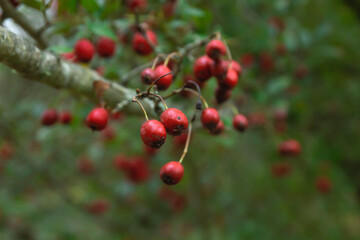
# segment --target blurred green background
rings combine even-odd
[[[214,99],[215,79],[210,80],[203,92],[210,105],[217,107],[226,126],[225,132],[218,136],[213,136],[203,129],[197,119],[189,152],[184,161],[185,176],[177,186],[167,187],[159,180],[158,171],[163,164],[180,159],[182,147],[169,135],[164,146],[153,156],[145,151],[138,131],[145,118],[122,113],[121,120],[112,120],[110,133],[92,133],[84,124],[84,118],[95,105],[83,97],[23,79],[5,65],[0,65],[0,142],[1,158],[0,189],[0,239],[74,240],[157,239],[237,239],[300,239],[360,239],[360,150],[359,146],[360,126],[360,53],[359,49],[360,29],[360,6],[356,1],[324,0],[249,0],[221,1],[177,0],[174,16],[164,18],[163,7],[166,1],[149,1],[148,12],[139,17],[142,22],[147,21],[158,37],[160,51],[167,53],[219,30],[229,44],[233,59],[242,63],[243,73],[233,94],[232,101],[240,111],[248,116],[253,124],[243,135],[232,128],[231,104],[216,105]],[[94,41],[100,36],[115,37],[128,32],[135,18],[120,1],[102,0],[60,0],[47,11],[52,25],[45,33],[51,44],[48,50],[58,53],[70,51],[78,38],[87,37]],[[132,52],[131,44],[117,42],[117,56],[107,60],[96,58],[89,67],[105,66],[105,77],[117,80],[134,67],[152,60],[155,56],[141,57]],[[117,169],[113,164],[115,156],[139,157],[150,175],[145,181],[137,181]],[[41,114],[49,108],[72,111],[73,120],[70,125],[41,126]],[[25,1],[16,9],[33,20],[36,27],[41,27],[42,1]],[[298,157],[284,158],[278,154],[277,147],[280,142],[291,138],[296,139],[302,144],[302,152]],[[183,76],[191,74],[194,58],[204,54],[204,48],[200,48],[185,59],[182,70],[171,87],[164,95],[181,86]],[[167,102],[170,107],[176,107],[183,110],[187,116],[191,116],[195,100],[177,96]],[[329,192],[321,192],[315,183],[320,176],[325,176],[331,180]],[[292,169],[282,177],[274,172],[274,164],[280,163]],[[138,75],[129,81],[128,87],[145,89]],[[3,25],[19,34],[23,33],[10,19],[4,19]]]

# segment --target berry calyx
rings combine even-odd
[[[184,173],[184,169],[181,163],[175,161],[171,161],[162,166],[161,170],[160,171],[160,177],[163,182],[168,185],[174,185],[180,182],[182,178]]]
[[[233,121],[233,127],[237,130],[241,132],[244,132],[248,127],[248,122],[247,118],[243,115],[242,114],[238,114],[234,116]]]
[[[158,149],[165,143],[166,137],[166,130],[163,124],[160,122],[156,120],[148,120],[141,126],[140,133],[142,140],[144,144],[152,148]]]
[[[173,78],[172,73],[161,78],[155,83],[157,86],[158,90],[162,91],[165,90],[171,85]],[[172,71],[166,66],[164,65],[160,65],[155,68],[155,77],[156,79]]]
[[[301,152],[301,147],[300,143],[296,140],[292,139],[290,140],[284,141],[279,145],[278,150],[281,155],[288,156],[296,156],[300,154]]]
[[[216,61],[218,61],[219,60],[221,56],[226,54],[226,48],[224,44],[221,40],[215,39],[209,42],[206,47],[206,52],[207,56]]]
[[[152,47],[147,41],[143,34],[139,32],[136,32],[133,37],[132,44],[134,51],[141,55],[147,55],[152,53],[153,52],[153,48]],[[145,33],[145,34],[150,42],[154,45],[157,45],[157,39],[156,35],[153,31],[149,30],[148,29]]]
[[[224,131],[225,127],[225,126],[222,120],[220,120],[216,127],[210,130],[210,133],[214,135],[218,135],[222,133]]]
[[[175,108],[171,108],[167,109],[161,114],[160,119],[161,122],[164,126],[168,134],[172,135],[173,136],[177,136],[186,131],[188,127],[188,120],[185,114],[181,111]]]
[[[210,130],[216,128],[220,120],[220,116],[217,110],[213,108],[207,108],[202,112],[201,119],[202,123],[204,127]]]
[[[227,74],[228,70],[228,65],[229,65],[227,61],[224,61],[223,60],[216,62],[214,61],[211,68],[212,73],[217,79],[221,80],[225,78]]]
[[[93,45],[89,40],[85,39],[81,39],[77,41],[74,48],[74,52],[78,60],[86,63],[91,61],[93,57],[95,50],[94,46]]]
[[[148,85],[149,85],[156,79],[156,75],[154,70],[150,68],[147,68],[143,70],[141,74],[141,78],[143,82],[144,83]]]
[[[105,57],[105,58],[113,56],[115,52],[116,48],[116,44],[114,40],[108,37],[102,36],[104,37],[100,37],[97,42],[97,52],[101,57]]]
[[[200,57],[194,62],[193,71],[196,78],[200,81],[205,81],[212,77],[212,70],[213,60],[211,59],[206,55]]]
[[[63,111],[60,115],[60,122],[63,124],[69,124],[72,120],[72,113],[69,111]]]
[[[43,114],[41,118],[41,122],[43,126],[50,126],[56,123],[58,119],[58,115],[56,110],[54,109],[47,109]]]
[[[103,108],[94,108],[88,115],[86,121],[87,126],[94,131],[100,131],[106,128],[108,121],[108,112]]]
[[[220,88],[221,87],[227,89],[232,89],[237,85],[238,81],[238,75],[234,69],[233,68],[229,68],[228,70],[225,78],[221,80],[218,80]]]

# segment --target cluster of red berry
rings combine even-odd
[[[48,109],[44,111],[41,118],[41,122],[43,126],[51,126],[58,122],[59,121],[63,124],[67,124],[71,123],[72,119],[72,114],[71,112],[66,110],[61,112],[60,114],[54,109]]]

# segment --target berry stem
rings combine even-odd
[[[151,69],[154,70],[159,59],[159,56],[157,56],[153,62]]]
[[[203,103],[206,109],[207,108],[209,107],[207,102],[203,96],[196,91],[190,88],[185,88],[187,87],[183,88],[183,90],[191,92],[197,95],[201,98],[201,100]]]
[[[188,149],[190,141],[192,129],[192,122],[190,122],[189,125],[188,129],[188,133],[186,141],[185,147],[183,151],[182,155],[179,161],[179,163],[183,163],[182,162],[184,159],[188,151]]]
[[[162,102],[166,110],[167,108],[168,110],[168,107],[163,98],[161,95],[153,93],[147,93],[150,95],[158,97]]]
[[[164,66],[167,66],[170,60],[170,59],[174,58],[172,57],[177,55],[182,56],[177,52],[172,52],[174,53],[170,53],[166,58],[164,62]]]
[[[224,39],[221,40],[224,42],[226,48],[226,52],[228,60],[230,60],[230,63],[229,68],[233,67],[232,66],[232,55],[229,47],[226,40]]]
[[[147,113],[145,109],[138,99],[137,99],[135,95],[132,100],[132,102],[137,102],[142,109],[144,113],[145,117],[148,122],[149,119]]]
[[[155,85],[157,81],[166,76],[173,73],[171,70],[170,72],[163,75],[154,80],[149,87],[147,91],[148,96],[150,93],[151,88]]]

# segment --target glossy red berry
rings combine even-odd
[[[166,90],[171,84],[173,79],[173,75],[171,74],[169,74],[159,79],[156,83],[158,90],[163,91],[161,90]],[[160,65],[155,68],[155,79],[156,79],[172,71],[166,66],[164,65]]]
[[[148,85],[149,85],[156,79],[156,75],[154,70],[150,68],[147,68],[143,70],[141,74],[141,78],[143,82],[144,83]]]
[[[220,87],[226,89],[232,89],[237,85],[238,81],[238,75],[234,69],[233,68],[229,68],[227,72],[226,77],[222,79],[219,79],[218,82]]]
[[[229,99],[231,98],[232,93],[230,89],[225,89],[218,86],[215,90],[215,98],[217,103],[220,104],[224,103],[225,102]]]
[[[212,70],[213,60],[211,59],[206,55],[200,57],[194,62],[193,71],[196,78],[200,81],[205,81],[212,77]]]
[[[146,39],[140,32],[136,32],[133,37],[132,44],[134,51],[141,55],[147,55],[152,53],[154,51],[153,50],[152,46],[148,43]],[[145,33],[148,39],[152,44],[156,46],[157,44],[157,39],[156,35],[153,31],[149,30],[148,29]]]
[[[63,124],[69,124],[72,120],[72,113],[69,111],[63,111],[62,113],[61,111],[60,118],[60,122]]]
[[[233,60],[229,63],[231,63],[231,68],[235,70],[239,77],[241,76],[242,72],[242,68],[239,62],[238,62],[234,60]]]
[[[220,116],[217,110],[213,108],[207,108],[202,112],[201,119],[202,123],[204,127],[210,130],[215,128],[218,124],[220,120]]]
[[[165,142],[166,138],[166,130],[163,124],[160,122],[156,120],[148,120],[141,126],[140,133],[143,142],[148,146],[157,149],[161,147]]]
[[[248,122],[247,118],[243,115],[242,114],[238,114],[234,116],[233,121],[233,127],[237,130],[241,132],[244,132],[248,127]]]
[[[224,131],[225,127],[225,126],[222,120],[220,120],[216,127],[212,129],[210,129],[210,133],[214,135],[218,135],[222,133]]]
[[[42,125],[45,126],[50,126],[56,123],[58,119],[58,115],[56,110],[54,109],[47,109],[43,114],[41,118]]]
[[[175,161],[171,161],[162,166],[161,170],[160,171],[160,177],[163,182],[168,185],[174,185],[180,182],[182,178],[184,173],[184,169],[181,163]]]
[[[320,192],[324,194],[330,193],[332,189],[332,183],[329,177],[325,176],[321,176],[317,177],[315,185],[316,185],[316,189]]]
[[[144,11],[147,7],[147,0],[127,0],[127,5],[129,9],[133,12],[139,12]]]
[[[116,44],[114,40],[108,37],[103,37],[100,37],[97,42],[97,52],[101,57],[105,57],[105,58],[113,56],[115,52],[116,48]]]
[[[220,60],[222,61],[215,62],[215,61],[213,62],[211,70],[213,75],[218,79],[220,79],[220,80],[225,78],[227,74],[228,70],[228,67],[229,65],[227,61]]]
[[[89,62],[92,60],[95,50],[94,46],[93,45],[89,40],[85,39],[81,39],[77,41],[74,48],[74,52],[78,60],[82,62]]]
[[[160,119],[161,122],[164,126],[168,134],[175,136],[179,135],[187,130],[188,126],[188,120],[185,114],[181,111],[175,108],[168,108],[161,114]]]
[[[103,108],[94,108],[88,115],[86,121],[87,126],[94,131],[100,131],[106,128],[108,121],[108,112]]]
[[[226,48],[224,44],[221,40],[215,39],[209,42],[206,47],[206,52],[207,56],[216,61],[218,61],[219,60],[221,56],[226,54]]]
[[[291,139],[292,140],[288,140],[284,141],[279,145],[278,150],[281,155],[288,156],[296,156],[300,154],[301,152],[301,146],[299,142],[297,140]]]

